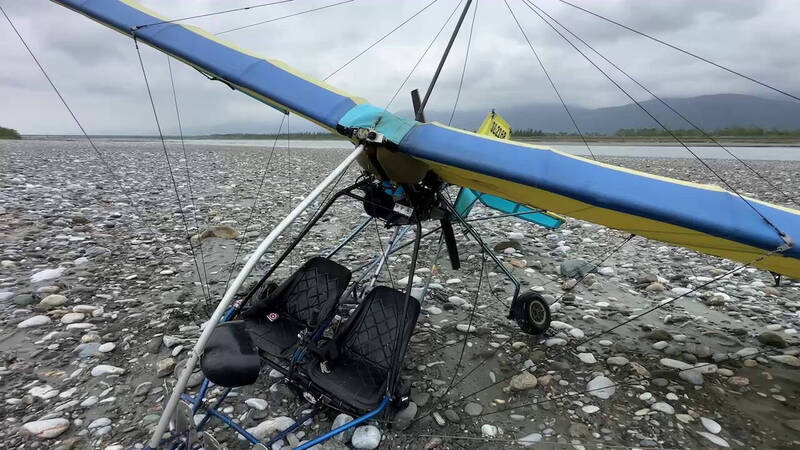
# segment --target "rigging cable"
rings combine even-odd
[[[264,184],[269,167],[284,123],[289,113],[285,113],[282,117],[278,130],[275,136],[271,150],[263,171],[259,186],[257,190],[255,198],[252,205],[246,222],[242,239],[239,244],[228,274],[225,285],[225,290],[226,292],[230,282],[234,268],[238,261],[239,256],[246,240],[245,237],[255,211],[262,188]]]
[[[566,39],[566,42],[582,55],[593,66],[624,94],[631,101],[673,138],[677,142],[683,147],[724,184],[731,192],[735,194],[747,205],[769,226],[774,230],[785,244],[793,245],[791,239],[757,209],[723,177],[709,165],[706,161],[701,158],[682,140],[659,120],[627,91],[622,86],[600,67],[571,41],[565,38],[561,32],[554,28],[556,32]],[[532,11],[538,15],[537,11],[529,6]],[[784,247],[784,245],[780,245],[776,250]]]
[[[139,204],[134,201],[130,193],[123,183],[121,178],[113,170],[105,157],[100,151],[94,141],[88,134],[76,115],[71,108],[42,65],[1,5],[0,10],[25,48],[68,112],[80,130],[82,134],[98,157],[107,171],[114,179],[124,195],[127,199],[130,206],[134,209],[143,225],[149,229],[153,236],[158,236],[158,234],[144,219],[145,215],[143,210],[140,210]]]
[[[759,178],[768,184],[771,188],[780,193],[790,202],[796,205],[800,205],[797,200],[781,189],[760,173],[753,167],[745,161],[741,159],[704,130],[694,123],[668,103],[630,75],[616,64],[602,54],[588,43],[530,0],[523,0],[529,7],[533,7],[546,16],[553,22],[557,24],[563,29],[629,79],[649,94],[667,108],[699,132],[706,138],[712,141],[715,145],[719,147],[752,172]],[[541,19],[556,31],[552,24],[539,15]],[[562,38],[566,39],[566,37],[562,35]]]
[[[597,159],[579,127],[572,113],[569,109],[565,101],[561,95],[555,83],[546,69],[545,66],[517,18],[507,0],[503,0],[511,15],[534,55],[547,79],[570,119],[585,146],[594,160],[598,160]]]
[[[277,21],[283,19],[298,16],[304,14],[321,10],[344,4],[352,2],[356,0],[346,0],[339,2],[301,11],[287,15],[250,24],[229,29],[214,33],[215,36],[228,33],[269,23]]]
[[[192,19],[201,18],[219,15],[234,12],[248,10],[279,4],[291,2],[295,0],[280,0],[271,2],[258,4],[230,9],[190,16],[174,19],[149,23],[133,27],[131,30],[136,31],[142,28],[156,25],[173,23]]]
[[[387,110],[391,105],[403,87],[408,81],[421,62],[452,18],[464,0],[459,0],[459,1],[439,30],[430,42],[424,51],[393,95],[383,110]]]
[[[173,187],[187,239],[194,262],[198,277],[202,280],[201,273],[196,253],[193,245],[191,239],[188,222],[182,204],[180,193],[174,175],[165,140],[157,113],[154,101],[140,50],[137,39],[134,32],[133,38],[143,76],[154,117],[155,123],[156,124],[170,177]],[[205,300],[210,303],[210,297]]]
[[[200,228],[197,213],[196,204],[191,181],[189,166],[189,161],[184,140],[184,135],[182,129],[182,124],[177,97],[173,74],[171,66],[171,57],[167,55],[168,68],[175,109],[180,140],[184,158],[188,190],[192,206],[192,211],[195,227],[199,234]],[[203,273],[206,285],[205,292],[206,301],[210,301],[210,287],[208,284],[208,276],[206,264],[202,247],[202,241],[198,236],[198,248],[200,255]],[[201,289],[203,289],[203,278],[200,278]],[[192,245],[190,238],[190,246]]]
[[[788,97],[800,101],[799,97],[742,73],[686,50],[626,25],[564,0],[558,0],[560,2],[603,20],[671,48],[682,53],[726,71]]]
[[[647,314],[651,313],[686,296],[720,280],[746,268],[780,251],[784,247],[768,252],[749,262],[740,265],[684,293],[662,302],[655,306],[645,311],[607,329],[603,330],[576,344],[566,348],[551,358],[554,359],[559,357],[576,348],[615,330],[636,320]],[[494,386],[510,380],[515,374],[496,381],[461,398],[444,406],[444,408],[448,408],[489,389]],[[415,419],[415,422],[425,417],[425,416]]]
[[[452,111],[448,122],[448,126],[451,125],[457,108],[462,90],[466,70],[470,51],[474,28],[479,2],[479,0],[476,0],[471,23],[465,55],[456,96]]]
[[[330,78],[353,62],[361,56],[398,30],[411,21],[420,14],[439,0],[433,0],[411,16],[406,19],[390,31],[382,36],[356,55],[328,75],[321,80],[326,81]]]

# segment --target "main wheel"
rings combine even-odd
[[[549,328],[551,320],[551,315],[549,306],[541,295],[532,291],[528,291],[519,296],[516,301],[512,306],[512,317],[524,332],[535,335],[544,333]]]

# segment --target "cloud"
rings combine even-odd
[[[4,2],[5,9],[91,134],[155,134],[155,127],[132,40],[46,0],[24,2]],[[597,2],[570,0],[595,11],[792,92],[799,92],[800,41],[793,17],[800,13],[800,3],[738,0],[648,2],[627,0]],[[359,0],[336,7],[230,33],[222,36],[244,48],[285,62],[310,75],[324,77],[426,4],[426,0],[392,1]],[[554,0],[533,1],[661,96],[676,97],[729,92],[774,96],[769,91]],[[459,110],[486,109],[558,101],[502,0],[480,0],[471,49],[459,102]],[[363,96],[376,105],[385,106],[458,1],[438,0],[433,6],[328,80],[339,88]],[[0,58],[4,63],[0,75],[0,124],[29,133],[75,133],[77,129],[6,23],[0,24]],[[273,132],[281,118],[279,113],[219,83],[211,82],[191,68],[174,61],[172,65],[184,129],[189,134],[238,131]],[[567,103],[590,108],[628,103],[628,99],[518,0],[508,0]],[[330,0],[299,1],[188,21],[213,32],[277,17],[334,2]],[[142,52],[165,133],[177,130],[166,57],[149,48]],[[470,21],[466,21],[429,104],[429,108],[449,112],[457,95]],[[396,110],[409,111],[411,88],[426,89],[454,22],[454,17],[391,105]],[[183,17],[222,9],[220,3],[210,0],[146,1],[142,3],[168,17]],[[615,74],[638,100],[647,96]],[[225,2],[225,8],[254,4],[253,0]],[[314,129],[295,120],[293,129]]]

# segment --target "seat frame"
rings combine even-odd
[[[204,416],[192,431],[201,433],[208,425],[211,418],[216,418],[247,440],[257,449],[267,449],[314,417],[324,407],[337,407],[336,399],[329,398],[323,390],[319,389],[298,371],[294,371],[294,365],[301,360],[305,349],[301,348],[294,355],[288,367],[261,354],[261,359],[270,367],[280,372],[289,386],[300,392],[302,396],[314,404],[311,412],[295,420],[294,424],[266,441],[259,440],[221,410],[222,404],[234,388],[225,388],[214,404],[204,407],[203,403],[209,391],[214,385],[208,378],[204,378],[196,395],[182,394],[181,399],[187,410],[195,414],[202,411]],[[312,218],[268,270],[258,283],[243,297],[233,302],[220,321],[222,323],[236,318],[262,285],[267,282],[274,273],[312,228],[337,200],[344,196],[350,197],[363,202],[364,198],[352,192],[368,184],[366,180],[343,189],[334,194]],[[390,375],[389,388],[378,406],[372,410],[364,412],[353,420],[320,436],[300,445],[295,449],[307,449],[359,425],[386,411],[393,399],[392,393],[399,380],[399,374],[403,359],[398,355],[393,364],[393,371]],[[408,274],[410,279],[415,273],[421,240],[423,236],[421,222],[416,219],[411,226],[415,227],[412,256]],[[389,254],[398,249],[393,242],[385,248],[383,254],[373,259],[372,264],[358,269],[378,267],[374,276],[381,270]],[[366,227],[363,223],[359,228],[324,257],[330,258]],[[404,293],[405,297],[405,305],[402,317],[406,317],[408,305],[415,300],[411,296],[412,283],[408,283]],[[310,341],[315,343],[322,335],[325,327],[320,327]],[[189,448],[180,443],[170,449]],[[352,290],[348,289],[341,298],[348,296]],[[165,441],[170,442],[182,436],[175,436]],[[354,283],[364,280],[363,276]]]

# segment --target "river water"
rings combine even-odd
[[[664,158],[694,158],[684,147],[677,146],[628,144],[624,145],[604,144],[590,144],[592,152],[598,156],[610,156]],[[740,159],[749,160],[800,160],[800,147],[768,146],[728,146],[726,150]],[[352,144],[344,140],[296,140],[290,144],[296,148],[344,149],[352,148]],[[201,140],[187,140],[186,142],[201,145],[247,146],[273,146],[273,140],[218,140],[205,139]],[[721,148],[712,146],[689,146],[702,159],[734,159],[731,155]],[[570,154],[585,156],[589,155],[586,146],[572,143],[540,144],[547,145]],[[285,147],[286,140],[278,141],[278,147]]]

